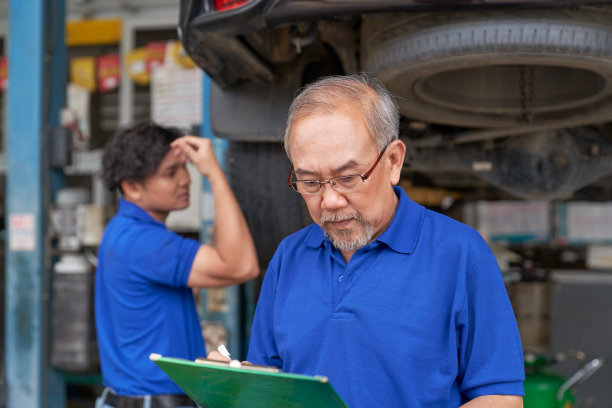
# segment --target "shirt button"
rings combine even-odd
[[[341,275],[338,280],[340,282],[342,282],[343,278],[343,275]]]

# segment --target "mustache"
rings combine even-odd
[[[321,223],[346,221],[347,220],[354,219],[361,222],[364,221],[360,214],[356,213],[328,213],[326,214],[322,214],[320,219]]]

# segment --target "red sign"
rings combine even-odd
[[[151,42],[146,45],[146,68],[148,72],[152,72],[155,67],[164,63],[165,54],[166,50],[166,42]]]
[[[118,87],[120,78],[120,63],[118,54],[108,54],[97,57],[98,88],[99,92],[107,92],[115,90]]]

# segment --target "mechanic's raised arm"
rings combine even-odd
[[[213,147],[210,139],[194,136],[184,136],[174,141],[171,146],[179,154],[185,154],[188,160],[192,162],[200,172],[204,176],[209,180],[214,198],[215,212],[213,230],[213,239],[211,245],[202,245],[196,254],[187,283],[189,287],[195,288],[216,287],[239,283],[255,278],[259,272],[258,262],[255,247],[248,226],[237,201],[215,156]]]
[[[478,397],[461,406],[460,408],[523,408],[523,396],[505,395],[489,395],[485,396]]]

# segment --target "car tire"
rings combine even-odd
[[[283,238],[305,226],[310,222],[302,197],[286,185],[291,165],[280,142],[252,142],[230,141],[227,150],[227,173],[231,186],[244,214],[254,239],[261,269],[265,271],[278,245]]]
[[[531,9],[446,13],[388,15],[364,18],[362,29],[361,61],[363,70],[377,76],[397,98],[403,115],[421,121],[465,127],[508,127],[522,125],[558,127],[600,122],[612,118],[612,13],[607,9],[587,8],[578,10],[562,9]]]

